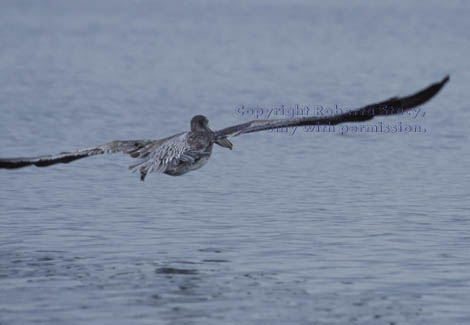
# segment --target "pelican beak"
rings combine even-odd
[[[233,144],[226,138],[216,139],[215,143],[221,146],[229,149],[232,150],[233,146]]]
[[[233,144],[226,138],[222,138],[215,140],[215,143],[225,148],[232,150],[233,146]],[[207,127],[210,131],[215,132],[212,129],[207,126]]]

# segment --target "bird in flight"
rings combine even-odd
[[[404,97],[395,97],[345,113],[331,116],[323,116],[299,117],[284,119],[256,120],[215,131],[211,130],[208,126],[208,119],[202,115],[196,115],[191,119],[190,131],[179,133],[169,137],[157,140],[136,140],[114,141],[101,145],[72,152],[65,152],[55,155],[48,155],[32,157],[6,158],[0,158],[0,168],[13,169],[32,165],[43,167],[59,163],[68,163],[75,160],[100,154],[122,152],[138,160],[128,168],[131,170],[140,172],[140,180],[144,180],[147,174],[154,172],[175,176],[182,175],[190,171],[198,169],[205,165],[210,157],[214,143],[215,144],[232,150],[232,144],[227,138],[260,131],[291,127],[314,125],[334,125],[343,123],[368,121],[377,116],[400,114],[426,102],[436,95],[439,91],[449,80],[449,75],[445,78],[412,95]]]

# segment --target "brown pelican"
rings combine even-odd
[[[128,154],[133,158],[137,158],[138,162],[128,167],[133,171],[139,171],[141,180],[144,180],[147,174],[153,172],[163,173],[174,176],[181,175],[193,170],[201,168],[208,160],[211,154],[214,143],[226,148],[232,149],[232,143],[226,138],[259,131],[298,126],[319,125],[333,125],[349,122],[360,122],[369,120],[376,116],[399,114],[411,109],[424,103],[436,95],[449,79],[448,75],[442,81],[435,83],[412,95],[405,97],[394,97],[384,101],[366,106],[346,113],[330,116],[317,116],[267,120],[255,120],[216,131],[211,130],[208,126],[208,119],[202,115],[196,115],[191,120],[190,126],[191,130],[158,140],[137,140],[115,141],[94,147],[71,152],[66,152],[55,155],[48,155],[33,157],[9,158],[0,159],[0,168],[6,168],[10,169],[23,167],[31,165],[42,167],[60,163],[68,163],[75,160],[99,154],[120,152]]]

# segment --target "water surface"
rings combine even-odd
[[[188,129],[191,116],[204,113],[216,129],[245,121],[253,117],[240,114],[240,107],[353,107],[413,92],[451,73],[451,83],[433,100],[422,107],[424,115],[381,118],[373,121],[394,124],[399,122],[421,125],[427,132],[411,133],[331,132],[261,133],[234,138],[234,151],[216,148],[207,166],[181,177],[150,175],[143,183],[126,169],[132,159],[118,155],[96,157],[53,167],[0,171],[0,324],[337,324],[462,324],[470,322],[470,256],[468,109],[470,8],[467,2],[409,1],[312,3],[307,1],[216,2],[204,1],[175,4],[146,1],[81,1],[76,3],[3,1],[0,13],[0,139],[1,157],[61,152],[121,139],[162,138]]]

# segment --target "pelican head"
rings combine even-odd
[[[191,125],[191,131],[194,132],[203,132],[210,131],[210,129],[208,126],[208,120],[205,116],[201,115],[195,115],[191,120],[190,127]]]
[[[203,115],[195,115],[191,120],[190,127],[191,125],[191,131],[194,132],[214,132],[209,128],[208,123],[208,119]],[[232,150],[233,144],[226,138],[215,139],[215,143],[221,146],[229,149]]]

